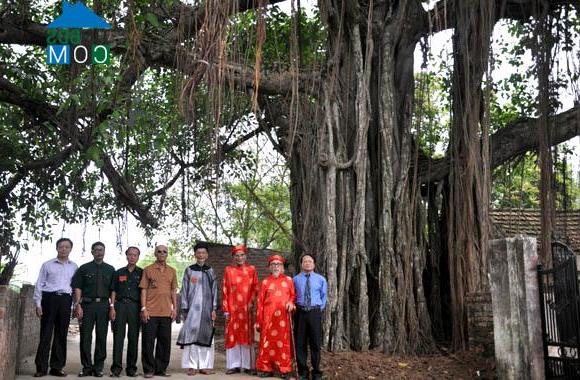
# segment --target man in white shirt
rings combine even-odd
[[[66,362],[67,342],[67,337],[71,313],[72,295],[71,280],[78,267],[76,263],[72,262],[68,258],[73,246],[72,240],[65,238],[61,238],[56,243],[57,257],[47,261],[41,266],[33,297],[36,304],[36,314],[41,319],[40,340],[35,360],[36,370],[34,377],[42,377],[50,373],[51,376],[63,377],[67,375],[63,370]],[[50,354],[50,372],[48,371],[49,363],[49,352]]]

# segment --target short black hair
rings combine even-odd
[[[311,258],[312,258],[312,259],[315,265],[316,263],[316,259],[312,254],[308,253],[303,253],[300,257],[299,261],[301,265],[304,257],[305,258],[307,256]]]
[[[194,252],[198,250],[199,249],[207,249],[205,250],[209,252],[209,245],[205,242],[197,242],[194,247]]]
[[[103,246],[101,247],[105,248],[105,244],[99,241],[96,242],[91,245],[91,251],[95,249],[95,247],[99,246]]]
[[[56,242],[56,248],[58,249],[60,243],[65,242],[63,241],[68,241],[70,244],[72,249],[73,245],[73,243],[71,239],[64,237],[59,239]]]
[[[137,247],[133,246],[129,246],[126,250],[125,252],[126,256],[129,252],[129,250],[134,249],[136,249],[138,253],[139,256],[140,254],[140,249]]]

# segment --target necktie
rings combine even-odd
[[[307,308],[311,307],[311,303],[310,284],[310,274],[306,274],[305,277],[306,275],[305,295],[304,293],[305,299],[305,307]]]

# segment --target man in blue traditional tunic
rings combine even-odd
[[[182,358],[182,368],[188,368],[187,375],[195,375],[198,371],[203,374],[211,374],[214,364],[213,324],[216,318],[217,300],[217,282],[213,269],[205,263],[208,256],[208,245],[204,243],[199,243],[194,247],[196,263],[188,267],[184,273],[181,291],[181,312],[186,316],[178,337],[177,344],[181,346],[184,350]]]

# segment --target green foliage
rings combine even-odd
[[[493,174],[493,184],[491,196],[492,208],[539,208],[539,171],[536,163],[537,159],[536,154],[528,153],[522,159],[515,163],[509,163],[496,169]]]
[[[450,126],[450,104],[443,77],[432,72],[420,73],[415,77],[415,108],[413,124],[415,127],[421,150],[428,155],[432,157],[436,157],[441,155],[441,150],[448,145],[448,137]]]
[[[279,221],[285,226],[286,230],[291,230],[290,222],[291,218],[287,183],[273,182],[262,185],[257,181],[253,180],[248,183],[228,184],[225,189],[226,208],[231,225],[231,234],[244,243],[253,247],[266,248],[283,251],[291,251],[291,240],[272,219]],[[264,204],[269,209],[263,210]]]
[[[269,70],[288,70],[293,59],[292,52],[293,21],[292,16],[282,12],[278,6],[271,6],[266,13],[266,37],[263,47],[263,67]],[[300,34],[298,41],[301,67],[306,67],[320,65],[323,61],[325,54],[327,35],[326,30],[322,25],[319,12],[315,9],[313,17],[308,17],[303,9],[298,14]],[[257,39],[256,32],[257,17],[255,11],[249,11],[236,15],[229,31],[229,53],[235,62],[240,57],[245,62],[254,62],[256,58]]]
[[[223,177],[210,186],[191,189],[185,184],[186,188],[181,187],[183,198],[171,197],[168,207],[176,213],[182,213],[182,218],[168,223],[168,230],[190,250],[198,239],[227,244],[245,244],[251,247],[273,249],[287,251],[291,250],[291,219],[287,169],[276,152],[268,150],[264,153],[265,138],[258,138],[256,145],[245,143],[240,150],[246,158],[223,165]]]
[[[540,205],[540,175],[537,153],[527,153],[518,160],[498,167],[493,174],[493,184],[491,198],[492,208],[533,208],[538,209]],[[580,208],[580,179],[574,176],[573,169],[568,158],[565,161],[563,157],[555,162],[553,190],[555,197],[555,205],[557,210],[570,210]],[[564,145],[561,149],[566,157],[572,157],[570,150]]]

